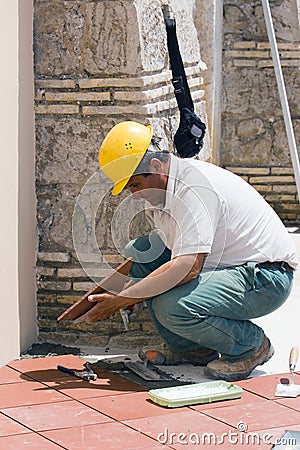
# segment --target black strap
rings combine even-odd
[[[163,8],[164,16],[167,34],[167,44],[172,74],[172,83],[174,88],[174,92],[180,113],[180,120],[179,127],[174,136],[174,143],[178,156],[183,158],[192,157],[198,154],[202,148],[206,127],[199,117],[195,114],[193,102],[187,80],[177,38],[176,29],[176,24],[175,19],[170,18],[169,8],[166,4]]]
[[[194,111],[194,107],[190,92],[181,56],[176,32],[176,24],[175,19],[169,18],[165,18],[166,29],[167,33],[167,43],[169,55],[172,74],[173,78],[172,81],[174,89],[174,93],[177,100],[178,106],[181,112],[185,108],[189,109],[190,111]]]

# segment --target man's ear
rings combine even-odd
[[[152,158],[150,162],[149,167],[151,173],[161,173],[162,171],[162,167],[163,167],[162,163],[159,159],[155,158]]]

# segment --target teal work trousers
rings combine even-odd
[[[174,288],[151,299],[146,302],[155,325],[162,339],[171,351],[182,352],[200,349],[204,347],[218,351],[226,361],[238,361],[250,357],[261,346],[264,336],[262,328],[253,323],[251,319],[267,315],[281,306],[288,297],[292,287],[293,275],[283,267],[279,269],[260,268],[256,262],[248,262],[242,265],[227,267],[220,267],[213,270],[203,270],[198,277],[180,286]],[[124,256],[133,258],[133,264],[129,275],[137,282],[170,259],[171,253],[164,245],[158,235],[152,234],[149,236],[143,236],[129,242],[125,249]]]

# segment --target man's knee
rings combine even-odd
[[[158,321],[162,324],[167,328],[172,328],[173,325],[177,325],[181,322],[183,323],[186,321],[191,319],[194,315],[190,309],[186,307],[184,299],[176,300],[170,290],[169,292],[162,294],[158,296],[153,299],[152,304],[153,311]]]
[[[188,298],[184,297],[177,299],[173,289],[154,298],[152,304],[153,311],[158,321],[162,324],[167,328],[172,328],[172,325],[176,325],[180,324],[189,323],[195,320],[200,322],[207,318],[207,312]]]
[[[142,236],[135,239],[129,242],[126,246],[123,253],[124,253],[125,258],[132,258],[134,262],[145,264],[152,263],[159,260],[160,261],[159,265],[160,265],[170,259],[170,250],[168,250],[163,242],[159,236],[159,235],[153,233],[153,234]]]

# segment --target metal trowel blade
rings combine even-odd
[[[287,384],[282,383],[277,385],[275,393],[275,396],[284,397],[297,397],[300,393],[300,385],[298,385],[294,384],[294,370],[295,370],[299,354],[299,349],[295,346],[291,348],[289,358],[290,378],[290,382]]]
[[[161,373],[159,373],[155,367],[151,365],[146,365],[139,361],[135,361],[137,362],[125,362],[125,366],[133,372],[139,376],[146,381],[163,381],[170,380],[170,377]]]
[[[275,396],[282,397],[297,397],[299,394],[300,396],[300,385],[290,384],[277,384],[275,395]]]

